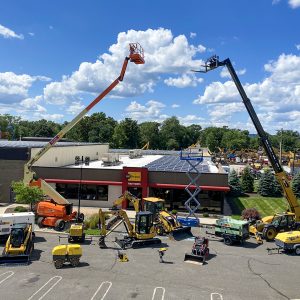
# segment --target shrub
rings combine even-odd
[[[203,213],[203,217],[209,217],[209,214],[207,213]]]
[[[247,208],[242,211],[242,216],[240,217],[244,220],[253,221],[259,220],[260,219],[260,215],[256,208]]]
[[[87,217],[85,221],[84,220],[85,228],[90,229],[97,229],[98,227],[99,221],[99,217],[98,213],[96,213],[92,215]]]
[[[28,212],[28,209],[26,207],[20,206],[18,206],[14,208],[14,212]]]
[[[171,212],[171,214],[176,216],[178,212],[177,210],[173,209]]]

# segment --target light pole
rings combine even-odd
[[[81,191],[82,173],[82,167],[84,163],[87,167],[88,166],[90,161],[90,157],[86,156],[85,158],[82,156],[76,156],[75,159],[75,165],[78,166],[80,165],[80,177],[78,189],[78,205],[77,222],[80,215],[81,199]]]

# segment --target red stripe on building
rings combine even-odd
[[[121,186],[122,184],[122,182],[110,181],[101,181],[85,180],[81,180],[75,179],[77,180],[61,179],[44,179],[46,182],[51,183],[56,183],[73,184],[80,184],[78,183],[85,184],[102,185],[106,185]]]

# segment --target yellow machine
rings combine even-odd
[[[156,234],[155,228],[153,224],[153,216],[151,212],[136,212],[135,224],[131,224],[127,214],[124,210],[116,210],[104,211],[101,209],[99,209],[99,221],[101,226],[100,233],[99,244],[100,248],[106,248],[105,239],[108,235],[116,229],[120,224],[124,224],[128,235],[121,239],[116,238],[115,241],[122,249],[129,248],[137,248],[149,245],[160,244],[161,242],[160,238],[155,238]],[[107,223],[106,221],[106,216],[111,216]]]
[[[21,224],[16,224],[12,226],[10,234],[8,238],[4,249],[3,254],[0,258],[0,264],[21,263],[29,263],[31,252],[33,251],[34,247],[33,239],[32,224],[20,223]]]
[[[276,179],[280,184],[284,192],[285,197],[290,207],[290,212],[275,215],[274,217],[269,217],[256,223],[250,228],[250,232],[257,236],[260,234],[268,241],[272,241],[276,237],[277,233],[294,230],[299,231],[300,229],[300,206],[290,184],[289,180],[279,161],[266,133],[263,128],[250,100],[247,95],[243,87],[229,58],[222,61],[220,61],[218,56],[214,55],[205,62],[204,69],[196,72],[200,72],[205,73],[220,67],[226,66],[241,97],[244,105],[256,129],[268,159],[274,170]]]
[[[68,242],[71,243],[84,243],[85,241],[84,224],[82,223],[73,223],[75,224],[71,224],[68,237]]]
[[[115,208],[120,205],[126,200],[130,201],[133,205],[136,212],[145,211],[149,211],[153,214],[154,220],[154,226],[158,235],[162,235],[167,234],[176,237],[177,234],[183,233],[187,233],[191,236],[191,227],[185,227],[180,224],[177,220],[175,216],[165,210],[164,206],[165,202],[162,198],[150,197],[143,198],[143,207],[142,207],[140,199],[136,197],[126,190],[114,203]]]
[[[82,255],[82,250],[81,246],[77,244],[72,244],[74,245],[59,245],[53,248],[52,253],[54,265],[56,269],[58,269],[62,268],[65,262],[69,262],[73,267],[77,267],[78,266],[80,262],[80,258]]]
[[[281,251],[283,251],[287,253],[295,253],[296,255],[300,255],[300,231],[289,231],[291,232],[286,232],[278,233],[275,239],[275,243],[277,247],[278,248],[267,248],[269,255],[274,250]]]

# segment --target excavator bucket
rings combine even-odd
[[[195,264],[202,265],[205,263],[205,256],[200,256],[192,254],[190,254],[186,253],[184,258],[184,262]]]
[[[174,229],[173,231],[169,233],[169,237],[172,239],[177,240],[187,239],[185,238],[193,237],[193,235],[191,231],[191,227],[187,226],[182,226],[184,227],[179,227]]]
[[[0,265],[7,265],[16,264],[20,264],[24,265],[25,264],[29,264],[30,260],[30,255],[25,255],[25,254],[23,255],[6,255],[0,256]]]

